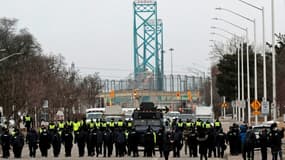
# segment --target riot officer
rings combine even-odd
[[[73,122],[69,119],[68,119],[65,124],[65,126],[67,126],[70,130],[71,132],[73,129]]]
[[[55,133],[57,130],[56,124],[52,121],[51,121],[48,126],[48,130],[50,133],[51,134]]]
[[[214,123],[214,127],[216,131],[219,131],[222,127],[222,125],[218,118],[217,118]]]
[[[182,140],[182,133],[181,129],[177,128],[176,129],[174,133],[174,137],[173,150],[173,157],[180,157],[180,151],[183,145]]]
[[[168,160],[169,154],[169,153],[172,149],[172,148],[174,141],[172,133],[170,131],[166,131],[168,132],[164,133],[163,140],[163,152],[165,160]]]
[[[38,135],[35,129],[32,128],[27,134],[26,138],[26,142],[27,142],[29,146],[29,150],[30,154],[29,154],[31,158],[36,156],[36,151],[38,147],[37,145],[38,139]]]
[[[144,149],[147,157],[152,157],[152,153],[154,146],[154,138],[153,133],[150,126],[148,126],[148,128],[145,133],[144,136],[144,144],[145,142],[144,147]]]
[[[217,133],[216,144],[217,151],[217,155],[219,158],[223,158],[224,156],[224,151],[226,148],[226,143],[225,145],[226,141],[226,134],[224,133],[222,128],[220,128]]]
[[[161,127],[158,132],[157,135],[157,144],[159,148],[160,157],[164,156],[163,155],[163,141],[164,131],[164,127]]]
[[[54,131],[50,133],[52,138],[52,144],[54,157],[58,157],[60,153],[61,149],[61,137],[59,133],[59,132]]]
[[[71,157],[71,152],[73,144],[73,140],[72,129],[67,125],[66,124],[65,128],[62,133],[62,141],[65,147],[65,156],[67,157]]]
[[[139,156],[138,149],[138,143],[139,137],[136,131],[135,132],[135,128],[132,128],[129,134],[128,139],[128,143],[130,147],[130,151],[133,152],[133,157],[137,157]]]
[[[79,154],[79,157],[83,157],[84,156],[85,144],[87,140],[87,134],[86,127],[83,127],[83,126],[79,128],[79,130],[77,142]]]
[[[88,156],[93,157],[95,155],[95,151],[94,148],[95,150],[96,135],[97,135],[96,131],[96,127],[94,128],[89,129],[88,135],[87,138],[87,146]],[[95,133],[95,136],[92,135]]]
[[[49,134],[47,129],[44,127],[43,126],[40,130],[39,142],[39,146],[41,153],[42,157],[47,157],[48,155],[48,150],[50,147],[51,138],[50,134]]]
[[[108,125],[112,132],[114,132],[115,125],[114,118],[111,118],[111,120],[108,124]]]
[[[279,130],[277,127],[277,124],[275,123],[273,123],[270,128],[269,137],[269,138],[271,145],[270,144],[273,160],[277,160],[279,154],[280,160],[282,160],[282,139],[284,136],[284,128],[281,129],[283,130]]]
[[[15,159],[16,158],[21,158],[21,155],[24,144],[24,137],[22,133],[21,133],[16,127],[14,131],[15,133],[12,137],[12,141],[11,143],[13,147],[13,151]]]
[[[208,136],[204,129],[201,129],[200,133],[199,131],[198,133],[197,140],[199,144],[199,146],[200,160],[202,160],[204,156],[205,160],[207,160],[207,152],[208,140]]]
[[[79,120],[78,122],[76,118],[74,122],[73,121],[73,125],[74,139],[74,143],[77,143],[77,139],[79,132],[80,125],[81,125],[80,121]]]
[[[248,159],[252,159],[253,160],[254,158],[254,149],[256,138],[256,136],[252,129],[252,127],[250,126],[247,131],[246,134],[245,145],[245,149],[247,156]],[[242,157],[245,159],[243,160],[246,160],[246,156]]]
[[[104,129],[105,131],[107,127],[107,123],[105,119],[102,119],[101,122],[101,130],[103,133]]]
[[[177,128],[182,132],[184,128],[184,124],[182,120],[180,119],[179,119],[176,125],[176,129]]]
[[[95,125],[95,123],[92,118],[91,120],[88,124],[88,128],[89,130],[94,129]]]
[[[196,133],[195,129],[191,129],[191,130],[188,137],[189,154],[190,157],[197,157],[197,148],[198,144],[197,139],[197,131]]]
[[[102,154],[102,150],[103,138],[103,132],[99,129],[97,129],[96,134],[96,157],[97,157],[100,155],[98,154]]]
[[[65,126],[65,122],[64,124],[63,120],[60,120],[57,125],[58,127],[58,131],[60,135],[63,130]]]
[[[27,115],[23,117],[26,129],[27,129],[28,132],[30,128],[31,128],[32,122],[32,117],[27,114]]]
[[[259,138],[261,150],[262,160],[267,160],[267,148],[269,145],[269,138],[266,128],[263,128],[259,134]]]
[[[113,150],[113,135],[112,131],[108,128],[104,131],[103,136],[103,140],[104,144],[103,151],[103,156],[106,157],[106,153],[108,149],[108,153],[107,156],[110,157],[111,157]]]
[[[10,154],[9,149],[10,151],[11,134],[10,136],[9,132],[7,128],[4,128],[4,132],[1,136],[1,142],[2,148],[3,158],[9,158]]]
[[[124,123],[122,119],[119,119],[117,123],[117,127],[120,129],[124,129]]]

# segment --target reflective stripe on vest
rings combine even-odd
[[[153,132],[154,143],[156,144],[156,134],[157,133]]]

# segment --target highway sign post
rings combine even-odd
[[[269,101],[262,101],[261,107],[261,111],[263,115],[268,115],[269,113]]]

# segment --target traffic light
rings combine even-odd
[[[133,91],[133,95],[136,99],[138,96],[137,90],[135,90]]]
[[[177,99],[179,99],[181,95],[179,91],[177,91],[176,94]]]
[[[109,94],[110,98],[114,98],[115,96],[115,91],[113,90],[111,90]]]
[[[192,94],[190,90],[187,92],[188,100],[191,101],[192,101]]]

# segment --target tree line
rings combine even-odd
[[[214,48],[212,53],[214,58],[218,59],[217,63],[212,67],[213,78],[215,81],[216,93],[220,96],[225,96],[227,101],[229,102],[237,99],[238,88],[237,84],[238,80],[237,70],[237,48],[233,47],[234,45],[237,46],[236,41],[233,39],[229,44],[226,50],[224,50],[224,44],[215,44]],[[285,87],[285,34],[275,34],[277,43],[275,47],[276,51],[276,82],[277,105],[280,109],[280,113],[285,113],[285,95],[284,91]],[[272,104],[272,54],[271,49],[272,45],[267,42],[266,59],[267,95],[267,100]],[[257,95],[259,101],[262,101],[263,93],[263,55],[259,52],[257,52]],[[249,78],[250,80],[250,96],[251,102],[254,98],[254,50],[252,45],[249,45],[249,70],[250,74]],[[243,55],[244,63],[239,65],[244,67],[244,82],[245,86],[244,90],[245,100],[247,99],[247,81],[246,58],[246,43],[244,43],[244,53]]]
[[[40,115],[43,111],[43,102],[48,100],[48,109],[49,115],[55,115],[58,110],[64,109],[65,115],[70,116],[75,111],[77,114],[82,106],[93,107],[96,105],[96,98],[102,87],[100,84],[100,78],[97,73],[85,76],[84,77],[79,75],[79,71],[75,69],[74,65],[68,67],[63,56],[61,55],[44,54],[40,44],[32,34],[26,29],[18,29],[17,26],[18,19],[1,18],[0,21],[0,59],[18,53],[22,53],[0,62],[0,104],[3,108],[4,115],[8,117],[12,115],[16,117],[18,112],[27,112],[32,115],[36,112]]]

